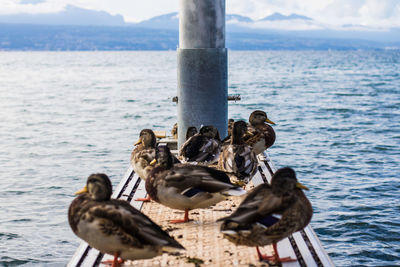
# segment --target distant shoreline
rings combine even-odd
[[[178,30],[154,29],[123,26],[72,26],[50,25],[6,24],[0,24],[0,51],[161,51],[176,50],[179,42],[179,35]],[[252,50],[316,50],[320,51],[329,50],[400,50],[400,42],[380,42],[358,38],[318,37],[318,32],[309,32],[309,37],[298,32],[267,32],[263,33],[253,32],[226,32],[226,47],[231,50],[247,51]]]

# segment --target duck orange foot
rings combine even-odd
[[[273,243],[274,255],[270,256],[262,254],[261,253],[258,246],[257,248],[256,246],[257,253],[260,261],[269,261],[277,263],[286,262],[294,262],[298,260],[288,257],[280,258],[278,253],[277,246],[275,243]]]
[[[149,195],[146,196],[148,197],[142,198],[138,198],[134,200],[137,201],[150,202],[151,200],[151,199]]]
[[[183,223],[191,221],[189,218],[189,210],[185,210],[184,218],[182,219],[170,220],[170,223],[176,224],[177,223]]]
[[[111,267],[120,267],[124,262],[124,260],[120,258],[119,257],[119,253],[116,252],[114,255],[114,256],[113,260],[109,260],[103,261],[100,263],[107,265],[111,265]]]

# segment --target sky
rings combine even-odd
[[[395,27],[400,27],[400,0],[226,0],[226,14],[237,14],[247,16],[253,19],[259,19],[277,12],[287,15],[294,13],[310,17],[322,23],[330,25],[338,25],[349,24],[380,28]],[[50,13],[62,11],[67,5],[71,5],[82,8],[100,11],[105,11],[113,15],[119,14],[123,16],[126,22],[138,22],[159,15],[179,11],[179,6],[180,0],[0,0],[0,14],[37,13]]]

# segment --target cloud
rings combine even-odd
[[[25,4],[34,4],[32,5],[43,3],[47,1],[45,0],[20,0],[20,2],[19,3],[24,5]]]
[[[337,26],[345,24],[349,24],[382,27],[400,27],[400,0],[291,0],[226,0],[226,10],[227,14],[237,14],[250,17],[255,20],[263,18],[276,12],[287,15],[294,13],[306,16],[314,19],[322,23]],[[178,11],[181,0],[96,0],[0,0],[0,14],[33,13],[53,13],[63,11],[68,4],[76,7],[98,11],[104,11],[113,15],[121,14],[127,22],[137,22],[148,19],[155,16]]]
[[[364,4],[359,10],[359,13],[361,17],[371,17],[377,19],[385,19],[400,15],[398,13],[400,6],[400,1],[398,0],[388,0],[384,1],[380,0],[367,0]]]

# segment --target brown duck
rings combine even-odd
[[[135,147],[131,154],[131,164],[134,170],[138,175],[141,179],[145,180],[152,167],[150,163],[155,159],[155,155],[156,143],[157,142],[156,137],[154,133],[151,129],[142,129],[139,135],[139,140],[135,143]]]
[[[226,199],[231,196],[239,196],[245,194],[246,191],[231,183],[228,176],[224,172],[206,166],[187,164],[173,164],[172,156],[170,150],[165,146],[159,146],[156,155],[156,165],[149,175],[146,181],[146,189],[151,198],[157,202],[171,208],[185,211],[184,220],[172,220],[171,223],[180,223],[189,221],[189,211],[193,209],[202,208],[206,208]]]
[[[255,174],[257,171],[258,162],[255,154],[250,146],[244,142],[243,137],[247,131],[247,124],[243,121],[236,121],[233,125],[232,130],[232,134],[229,145],[224,145],[218,161],[218,168],[226,172],[229,176],[232,182],[241,186],[246,185]]]
[[[265,112],[260,110],[255,110],[257,111],[252,112],[249,118],[249,122],[248,129],[251,134],[244,137],[246,143],[251,146],[256,154],[259,154],[263,152],[274,144],[276,137],[274,129],[268,124],[275,124],[273,121],[269,120]]]
[[[252,190],[232,215],[222,219],[221,231],[224,237],[237,245],[255,246],[260,260],[270,260],[277,262],[295,261],[294,259],[288,258],[280,258],[276,246],[277,242],[302,229],[307,226],[311,219],[313,213],[311,204],[301,189],[306,189],[308,188],[298,182],[294,170],[288,167],[277,170],[277,172],[272,176],[271,185],[265,184],[261,184]],[[275,254],[272,256],[266,256],[261,254],[258,247],[268,245],[273,244]]]
[[[112,187],[111,183],[107,175],[103,174],[93,174],[88,177],[85,188],[78,192],[79,196],[73,200],[69,208],[68,215],[68,220],[71,228],[76,235],[88,243],[92,247],[97,249],[103,253],[114,255],[113,266],[118,266],[125,260],[147,259],[160,255],[164,252],[172,252],[184,249],[178,242],[171,237],[149,218],[145,215],[130,205],[127,201],[111,199]]]
[[[182,146],[179,151],[179,155],[187,162],[198,162],[202,163],[211,164],[217,161],[218,159],[221,147],[221,142],[219,134],[217,129],[213,126],[204,126],[200,128],[199,132],[188,139]]]

